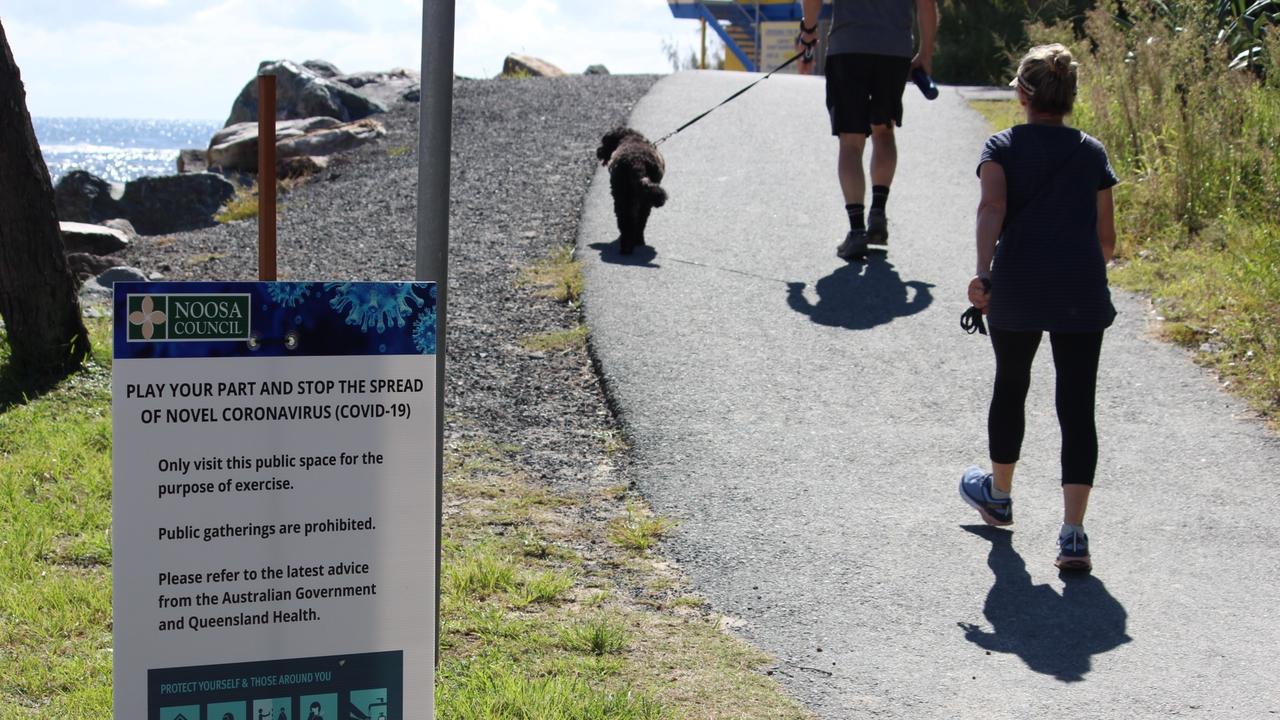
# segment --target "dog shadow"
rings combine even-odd
[[[1059,572],[1065,587],[1060,595],[1049,585],[1033,585],[1024,560],[1012,547],[1012,533],[983,525],[962,528],[992,543],[987,562],[996,577],[985,601],[983,612],[992,629],[988,631],[969,623],[958,623],[968,641],[987,651],[1016,654],[1034,672],[1052,676],[1065,683],[1080,682],[1091,669],[1093,656],[1110,651],[1133,640],[1126,632],[1127,611],[1095,575],[1077,572]]]
[[[822,325],[855,330],[865,330],[923,311],[932,303],[931,284],[921,281],[902,281],[894,267],[883,255],[872,254],[865,263],[849,263],[838,268],[829,275],[818,280],[813,287],[819,299],[814,304],[803,293],[807,283],[799,282],[787,282],[787,304],[793,310],[809,317],[812,322]]]
[[[634,248],[632,253],[628,255],[622,254],[619,249],[620,239],[612,242],[598,242],[589,245],[590,249],[599,251],[602,262],[619,265],[652,268],[660,268],[661,266],[653,262],[657,255],[656,251],[652,246],[642,245]]]

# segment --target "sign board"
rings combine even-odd
[[[436,290],[432,283],[202,283],[117,283],[115,293],[113,399],[114,716],[119,720],[384,720],[432,717],[435,640]]]
[[[758,64],[760,72],[767,72],[783,64],[796,53],[797,22],[793,21],[767,21],[759,23],[760,50],[759,55],[760,60]],[[797,74],[800,66],[794,63],[779,72],[785,74]]]

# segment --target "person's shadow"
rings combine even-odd
[[[957,623],[965,632],[965,639],[990,652],[1017,654],[1030,669],[1068,683],[1082,681],[1091,668],[1092,656],[1110,651],[1133,640],[1126,632],[1127,612],[1095,575],[1075,572],[1060,572],[1065,587],[1060,595],[1047,585],[1033,585],[1024,561],[1012,547],[1012,535],[1008,531],[982,526],[963,526],[966,530],[991,542],[988,564],[996,576],[982,610],[993,629],[990,633],[971,623]]]
[[[652,268],[658,268],[661,266],[653,262],[657,254],[656,250],[651,246],[646,244],[634,248],[630,255],[624,255],[619,250],[619,240],[610,242],[600,242],[589,244],[590,248],[598,251],[603,262],[613,264]]]
[[[931,288],[935,285],[921,281],[902,281],[893,265],[881,256],[873,255],[864,263],[851,263],[843,265],[816,282],[814,289],[818,296],[818,303],[813,303],[803,293],[806,282],[787,282],[787,303],[794,311],[808,316],[813,323],[855,330],[868,329],[925,310],[932,302]]]

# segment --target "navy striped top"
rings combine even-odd
[[[1108,287],[1105,264],[1097,232],[1097,193],[1118,183],[1102,143],[1087,134],[1066,126],[1022,124],[989,137],[978,162],[978,172],[986,161],[1000,164],[1006,177],[1007,211],[994,256],[988,320],[991,327],[1014,331],[1097,332],[1109,327],[1115,316]]]

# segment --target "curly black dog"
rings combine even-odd
[[[664,160],[655,145],[638,132],[628,127],[619,127],[604,135],[596,155],[603,165],[607,165],[610,173],[610,182],[619,232],[620,253],[630,255],[635,247],[645,245],[644,232],[651,209],[664,205],[668,195],[660,185],[665,169]]]

